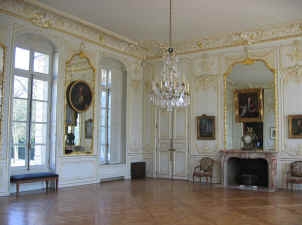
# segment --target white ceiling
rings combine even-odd
[[[205,36],[231,32],[236,32],[254,30],[264,26],[275,25],[293,22],[302,19],[302,0],[173,0],[175,28],[174,38],[178,41],[191,40],[195,40]],[[137,41],[152,40],[166,41],[168,37],[168,12],[169,0],[163,0],[71,0],[38,0],[49,6],[85,20]]]

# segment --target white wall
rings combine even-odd
[[[4,44],[7,48],[6,54],[5,91],[4,116],[2,126],[2,144],[0,158],[0,195],[5,195],[15,191],[15,187],[9,184],[9,175],[15,172],[9,170],[9,146],[8,135],[10,120],[9,106],[11,89],[10,84],[12,76],[12,56],[15,36],[24,33],[38,34],[43,36],[54,44],[55,50],[57,69],[55,72],[54,83],[56,87],[54,94],[56,102],[56,113],[52,112],[52,116],[53,120],[51,124],[52,129],[51,134],[57,138],[51,138],[52,158],[51,163],[52,167],[59,175],[59,187],[78,185],[98,182],[103,178],[119,177],[130,178],[130,163],[133,161],[139,161],[144,160],[144,153],[142,145],[143,125],[142,119],[143,101],[143,91],[142,68],[140,59],[112,51],[71,36],[67,34],[35,26],[25,21],[23,21],[4,15],[0,15],[0,42]],[[124,65],[127,74],[126,127],[126,162],[122,165],[101,166],[99,160],[97,123],[99,115],[98,104],[98,91],[95,91],[95,118],[94,141],[93,145],[94,151],[94,155],[84,156],[66,156],[63,154],[64,128],[64,98],[65,86],[64,88],[65,63],[72,55],[79,52],[81,46],[84,53],[88,56],[96,70],[96,78],[100,73],[100,69],[103,61],[107,58],[111,58],[118,61]],[[21,190],[37,189],[43,187],[44,183],[38,183],[34,184],[21,185]],[[23,173],[29,171],[20,171],[17,173]]]
[[[200,158],[205,156],[209,156],[216,159],[215,176],[214,180],[220,183],[219,155],[219,151],[224,149],[224,138],[231,138],[230,134],[224,137],[224,80],[223,76],[233,63],[239,61],[243,61],[246,57],[246,51],[241,47],[234,47],[223,49],[196,53],[183,56],[186,60],[184,61],[187,66],[186,74],[192,87],[191,91],[190,120],[190,153],[188,167],[188,174],[187,178],[191,180],[193,166],[197,165]],[[302,42],[301,38],[282,40],[248,46],[249,57],[255,59],[260,59],[266,61],[268,65],[276,71],[276,78],[275,82],[277,90],[276,102],[277,104],[277,115],[275,115],[277,123],[273,123],[271,117],[269,124],[265,125],[265,136],[269,135],[268,131],[271,126],[279,126],[279,131],[277,134],[277,138],[275,150],[279,152],[278,157],[278,177],[277,181],[280,188],[284,188],[286,175],[290,162],[297,160],[302,160],[302,139],[288,139],[288,131],[287,116],[290,114],[302,114],[302,104],[299,100],[302,93],[302,58],[301,56]],[[216,116],[216,140],[204,141],[197,140],[196,135],[196,117],[203,114],[212,115]],[[152,77],[152,71],[155,71],[162,62],[151,60],[144,74],[145,79]],[[273,93],[273,89],[265,92],[265,97],[267,104]],[[267,148],[273,145],[274,140],[265,139],[269,140],[265,144]],[[266,107],[267,111],[275,111],[274,105],[271,107]],[[144,133],[151,133],[154,127],[149,126],[150,130]],[[151,124],[152,118],[149,118],[145,123]],[[144,116],[149,113],[145,107]],[[226,115],[232,114],[230,110]],[[264,113],[269,116],[269,112]]]

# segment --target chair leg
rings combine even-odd
[[[46,192],[48,192],[48,180],[44,181],[46,182]]]
[[[19,183],[16,183],[16,196],[20,195],[19,194]]]
[[[286,184],[286,188],[288,191],[288,184],[289,184],[287,180]]]
[[[200,183],[202,183],[202,177],[199,177]]]
[[[194,174],[193,176],[193,185],[194,183]]]
[[[55,189],[56,193],[58,190],[58,178],[56,178],[56,182]]]

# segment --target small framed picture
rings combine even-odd
[[[288,128],[289,132],[288,137],[291,138],[302,138],[302,115],[289,115],[288,118]]]
[[[263,89],[261,88],[254,88],[250,89],[243,89],[235,90],[234,92],[235,114],[236,122],[240,123],[241,122],[262,122],[263,120]]]
[[[197,139],[200,140],[213,140],[216,138],[215,135],[215,116],[211,116],[203,115],[197,117]]]
[[[275,138],[276,140],[276,128],[275,127],[271,127],[270,130],[270,138],[274,140]]]

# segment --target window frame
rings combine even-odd
[[[123,117],[124,121],[122,121],[121,127],[122,131],[121,136],[121,145],[122,145],[120,150],[121,158],[120,162],[113,163],[109,160],[108,154],[110,150],[111,143],[107,144],[112,140],[107,140],[112,137],[108,135],[109,131],[111,132],[111,126],[112,125],[108,126],[108,118],[111,118],[111,115],[109,117],[109,111],[111,114],[112,105],[112,71],[117,67],[112,68],[109,66],[101,66],[98,85],[99,101],[99,106],[100,114],[98,118],[99,119],[98,126],[98,132],[99,139],[98,143],[99,155],[99,162],[101,166],[124,165],[126,164],[126,137],[124,137],[126,134],[126,113],[127,109],[126,104],[127,98],[125,93],[127,89],[127,76],[125,77],[124,71],[120,68],[123,78],[122,84],[123,88],[122,94],[123,94],[121,107],[125,115]],[[102,91],[106,91],[106,106],[102,107],[101,99],[101,95]],[[101,128],[105,128],[105,138],[107,143],[105,144],[101,144]],[[107,71],[106,72],[106,86],[104,87],[101,82],[103,70]],[[106,115],[105,124],[103,125],[100,123],[102,122],[101,117],[101,111],[105,109]],[[105,159],[103,162],[101,159],[101,147],[105,145]],[[108,89],[108,71],[111,75],[111,83]],[[110,96],[110,101],[111,103],[109,108],[108,106],[109,94]]]
[[[22,43],[15,43],[13,50],[13,57],[11,83],[11,99],[10,103],[11,113],[14,109],[14,99],[19,99],[14,97],[14,80],[16,76],[20,77],[24,77],[28,79],[27,106],[26,121],[22,121],[26,124],[26,138],[30,137],[32,136],[31,127],[34,124],[46,124],[46,137],[45,144],[35,144],[35,146],[45,146],[45,158],[41,160],[45,164],[35,165],[30,165],[30,155],[29,146],[26,146],[28,142],[26,140],[25,149],[25,165],[19,166],[11,166],[11,151],[14,147],[13,138],[13,125],[19,121],[14,121],[13,114],[11,114],[10,121],[10,146],[9,144],[10,153],[9,157],[10,167],[13,173],[20,171],[39,171],[48,170],[50,165],[50,140],[51,118],[52,89],[53,79],[53,62],[54,52],[49,50],[42,49],[42,48],[24,44]],[[47,103],[47,115],[46,122],[32,122],[32,111],[30,107],[33,105],[33,102],[43,102]],[[48,93],[47,100],[34,100],[32,97],[33,86],[34,80],[47,81],[48,85]],[[27,70],[20,69],[15,67],[16,48],[21,48],[30,51],[29,64],[29,69]],[[48,73],[34,72],[34,55],[36,52],[48,55],[49,57],[49,64]]]

